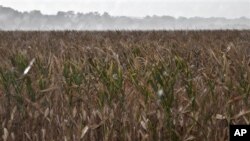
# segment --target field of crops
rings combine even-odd
[[[58,32],[54,31],[46,32],[26,32],[14,31],[12,32],[0,32],[0,134],[3,141],[21,140],[34,141],[38,140],[45,141],[53,140],[58,141],[103,140],[107,141],[114,140],[134,141],[139,140],[181,140],[185,141],[200,140],[228,140],[228,124],[250,124],[250,31],[130,31],[82,32],[70,31]]]

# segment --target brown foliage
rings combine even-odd
[[[58,32],[54,31],[48,32],[16,32],[0,32],[0,134],[3,140],[105,140],[228,140],[228,124],[249,124],[250,117],[249,106],[250,82],[250,31],[152,31],[148,32],[134,31],[81,32],[71,31]],[[26,75],[22,74],[34,57],[35,61]]]

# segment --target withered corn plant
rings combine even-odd
[[[6,141],[18,140],[23,141],[43,141],[48,140],[61,141],[100,140],[108,141],[115,140],[133,141],[138,140],[183,140],[187,141],[196,140],[228,140],[229,124],[250,124],[250,108],[249,104],[250,86],[250,31],[117,31],[95,32],[60,31],[41,32],[37,31],[29,32],[14,31],[12,32],[0,32],[0,130],[1,140]]]

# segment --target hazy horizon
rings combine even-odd
[[[179,5],[173,3],[181,3],[181,0],[174,2],[172,0],[168,0],[168,3],[173,5],[172,10],[168,8],[169,12],[160,11],[166,6],[171,7],[171,5],[164,5],[162,0],[158,0],[155,2],[148,0],[145,2],[138,0],[136,2],[120,0],[117,1],[121,3],[109,9],[102,11],[99,6],[85,10],[80,10],[76,8],[79,7],[88,7],[78,0],[74,0],[76,3],[72,4],[76,7],[71,9],[71,6],[66,4],[70,0],[58,0],[51,2],[47,0],[43,1],[52,4],[58,3],[55,7],[55,12],[49,12],[53,6],[54,5],[47,6],[44,10],[34,7],[34,9],[29,9],[29,4],[37,6],[41,6],[41,0],[22,0],[24,3],[12,3],[17,6],[21,6],[25,10],[21,10],[12,6],[8,6],[0,4],[0,30],[122,30],[165,30],[190,29],[194,30],[199,29],[250,29],[250,11],[243,10],[249,5],[241,5],[247,1],[243,0],[237,3],[235,0],[229,2],[221,1],[221,3],[225,3],[227,5],[221,5],[213,0],[206,1],[204,0],[189,0]],[[138,8],[137,12],[134,12],[136,5],[126,6],[126,4],[135,4],[143,3],[145,4]],[[94,0],[94,2],[84,1],[90,4],[96,3],[99,1],[100,4],[105,2],[101,0]],[[104,3],[108,6],[112,6],[112,0],[107,0],[109,1]],[[225,10],[233,6],[232,3],[235,3],[235,10]],[[117,7],[122,6],[117,12],[114,12]],[[153,6],[146,8],[151,4]],[[204,3],[210,3],[205,6]],[[190,7],[190,11],[186,9]],[[159,7],[158,12],[156,7]],[[218,5],[214,5],[216,2]],[[67,8],[63,7],[67,5]],[[176,10],[174,7],[175,4]]]
[[[78,0],[52,0],[54,1],[46,0],[1,0],[0,5],[5,7],[9,7],[22,12],[27,11],[38,10],[44,14],[55,15],[59,11],[70,11],[86,13],[91,12],[97,12],[101,13],[108,12],[111,16],[116,16],[142,17],[156,15],[160,16],[167,15],[172,16],[176,18],[181,17],[188,17],[186,18],[195,17],[202,17],[206,18],[215,17],[222,17],[230,19],[245,17],[250,18],[250,0],[222,0],[218,1],[212,0],[167,0],[144,0],[146,1],[138,0],[100,0],[86,0],[82,1]]]

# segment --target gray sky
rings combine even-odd
[[[236,18],[244,16],[250,18],[250,0],[0,0],[0,5],[10,7],[16,9],[20,11],[30,11],[35,9],[40,11],[45,14],[54,14],[58,11],[68,11],[72,10],[78,12],[82,12],[84,13],[96,11],[101,13],[106,12],[116,16],[119,15],[138,17],[142,17],[148,15],[168,15],[177,17],[181,16],[190,17],[198,16],[203,17],[217,17]]]

